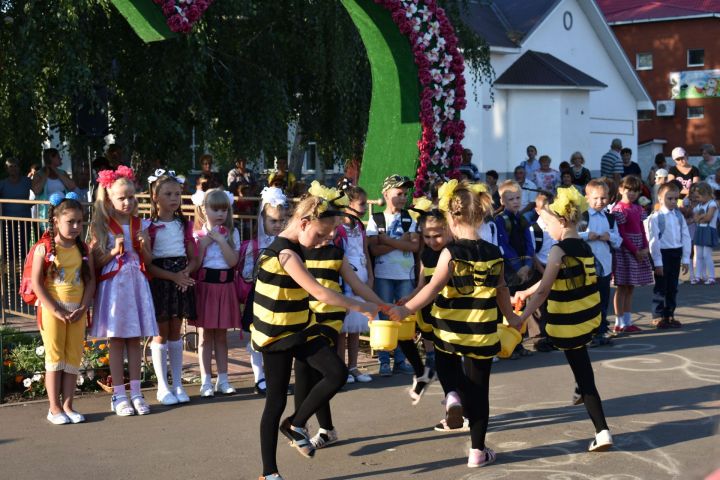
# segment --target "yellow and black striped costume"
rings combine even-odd
[[[553,344],[560,349],[573,349],[582,347],[590,341],[594,333],[599,327],[601,318],[600,301],[594,257],[591,249],[582,239],[570,238],[561,241],[555,245],[564,251],[563,263],[556,279],[552,285],[547,304],[546,331]]]
[[[502,255],[498,247],[483,240],[457,240],[446,247],[452,255],[452,278],[439,294],[432,307],[431,313],[432,317],[435,347],[445,352],[480,359],[493,358],[500,350],[500,344],[497,332],[497,326],[500,321],[497,304],[497,286],[503,263]]]
[[[436,251],[425,245],[421,254],[421,260],[423,268],[423,273],[425,285],[429,283],[436,268],[441,251]],[[432,341],[434,339],[432,315],[431,316],[432,304],[422,308],[416,315],[417,325],[422,334],[423,339]]]
[[[310,325],[309,294],[281,267],[278,255],[283,249],[292,250],[304,260],[304,256],[300,245],[278,236],[262,253],[258,260],[258,270],[255,288],[253,307],[253,323],[250,328],[253,345],[257,351],[277,351],[286,350],[305,341],[304,330]]]
[[[322,286],[342,294],[340,284],[340,270],[343,263],[344,251],[333,244],[319,248],[303,249],[307,269]],[[310,297],[309,307],[314,317],[315,328],[334,345],[337,341],[338,335],[342,327],[346,312],[344,308],[329,305],[318,301]]]

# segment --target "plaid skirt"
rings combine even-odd
[[[635,256],[623,246],[620,250],[614,252],[613,259],[613,277],[615,285],[639,286],[650,285],[654,283],[653,270],[649,256],[642,261],[638,261]],[[643,249],[643,234],[627,234],[631,242],[639,249]]]

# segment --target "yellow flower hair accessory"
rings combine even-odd
[[[322,185],[317,181],[313,181],[309,190],[308,193],[324,201],[318,206],[318,215],[326,212],[330,204],[337,208],[345,207],[349,205],[349,198],[343,193],[334,188],[330,188]]]
[[[431,200],[426,197],[418,197],[413,200],[413,207],[409,209],[409,214],[416,222],[420,216],[423,212],[426,213],[431,210],[433,205]]]
[[[469,185],[469,189],[475,193],[478,194],[485,193],[489,192],[485,184],[481,183],[475,183]]]
[[[438,193],[438,208],[444,211],[448,211],[450,201],[458,185],[457,179],[452,179],[440,186]]]
[[[589,206],[585,197],[574,187],[569,187],[565,188],[558,188],[555,200],[552,204],[549,205],[549,209],[556,214],[562,217],[566,216],[568,212],[568,206],[571,204],[575,205],[581,214],[588,210]]]

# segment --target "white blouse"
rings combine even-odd
[[[235,266],[229,266],[225,260],[220,247],[216,242],[212,242],[206,249],[202,265],[203,268],[218,269],[229,269]],[[240,237],[237,229],[233,228],[233,238],[234,250],[239,253],[240,249]],[[207,230],[205,226],[203,226],[202,231],[206,236]],[[198,235],[199,232],[195,232],[196,240],[203,234]]]
[[[184,229],[180,222],[176,220],[168,221],[158,221],[152,223],[156,227],[155,238],[153,244],[152,254],[153,258],[185,257],[187,253],[185,246],[185,234]]]

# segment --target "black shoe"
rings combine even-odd
[[[265,397],[266,395],[266,383],[264,378],[256,382],[254,387],[254,391],[257,395]]]
[[[576,386],[573,394],[572,401],[572,405],[576,405],[575,406],[579,405],[584,404],[584,398],[578,387]]]
[[[553,350],[553,346],[551,342],[545,337],[538,340],[534,343],[534,349],[537,351],[546,353],[554,351]]]

